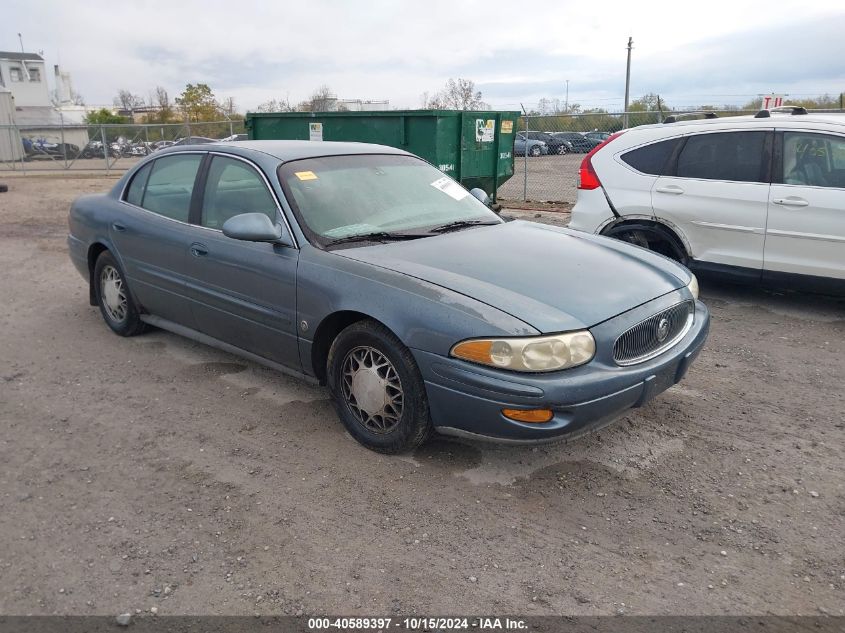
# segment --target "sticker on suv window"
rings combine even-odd
[[[295,172],[296,177],[300,180],[304,181],[311,180],[315,180],[319,178],[311,171],[303,171],[301,172]]]
[[[468,195],[467,191],[457,183],[445,176],[431,183],[431,186],[441,191],[456,200],[461,200]]]

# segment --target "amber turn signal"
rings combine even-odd
[[[452,353],[453,355],[466,360],[484,364],[491,364],[490,355],[493,342],[490,340],[471,340],[460,343],[453,348]]]
[[[533,409],[529,410],[511,409],[502,409],[502,414],[509,419],[521,422],[534,423],[544,423],[550,421],[553,416],[553,412],[548,409]]]

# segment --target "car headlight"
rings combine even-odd
[[[691,273],[691,279],[687,286],[692,295],[695,300],[698,300],[699,296],[699,287],[697,279],[695,275]]]
[[[473,339],[460,342],[449,351],[451,356],[472,362],[499,368],[523,372],[544,372],[569,368],[584,364],[595,356],[595,340],[588,330],[547,336],[520,338],[511,338]]]

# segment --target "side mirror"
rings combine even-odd
[[[470,194],[477,199],[487,207],[492,207],[492,203],[489,197],[485,191],[480,188],[474,188],[470,190]]]
[[[224,235],[233,239],[257,242],[275,242],[290,245],[289,240],[283,238],[283,228],[281,224],[274,224],[264,213],[243,213],[230,218],[223,224],[222,231]]]

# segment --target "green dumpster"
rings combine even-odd
[[[480,187],[495,200],[497,189],[513,175],[513,141],[519,112],[428,110],[406,110],[404,111],[247,113],[246,123],[249,139],[262,140],[276,139],[301,140],[349,141],[375,143],[400,148],[422,157],[469,188]]]

